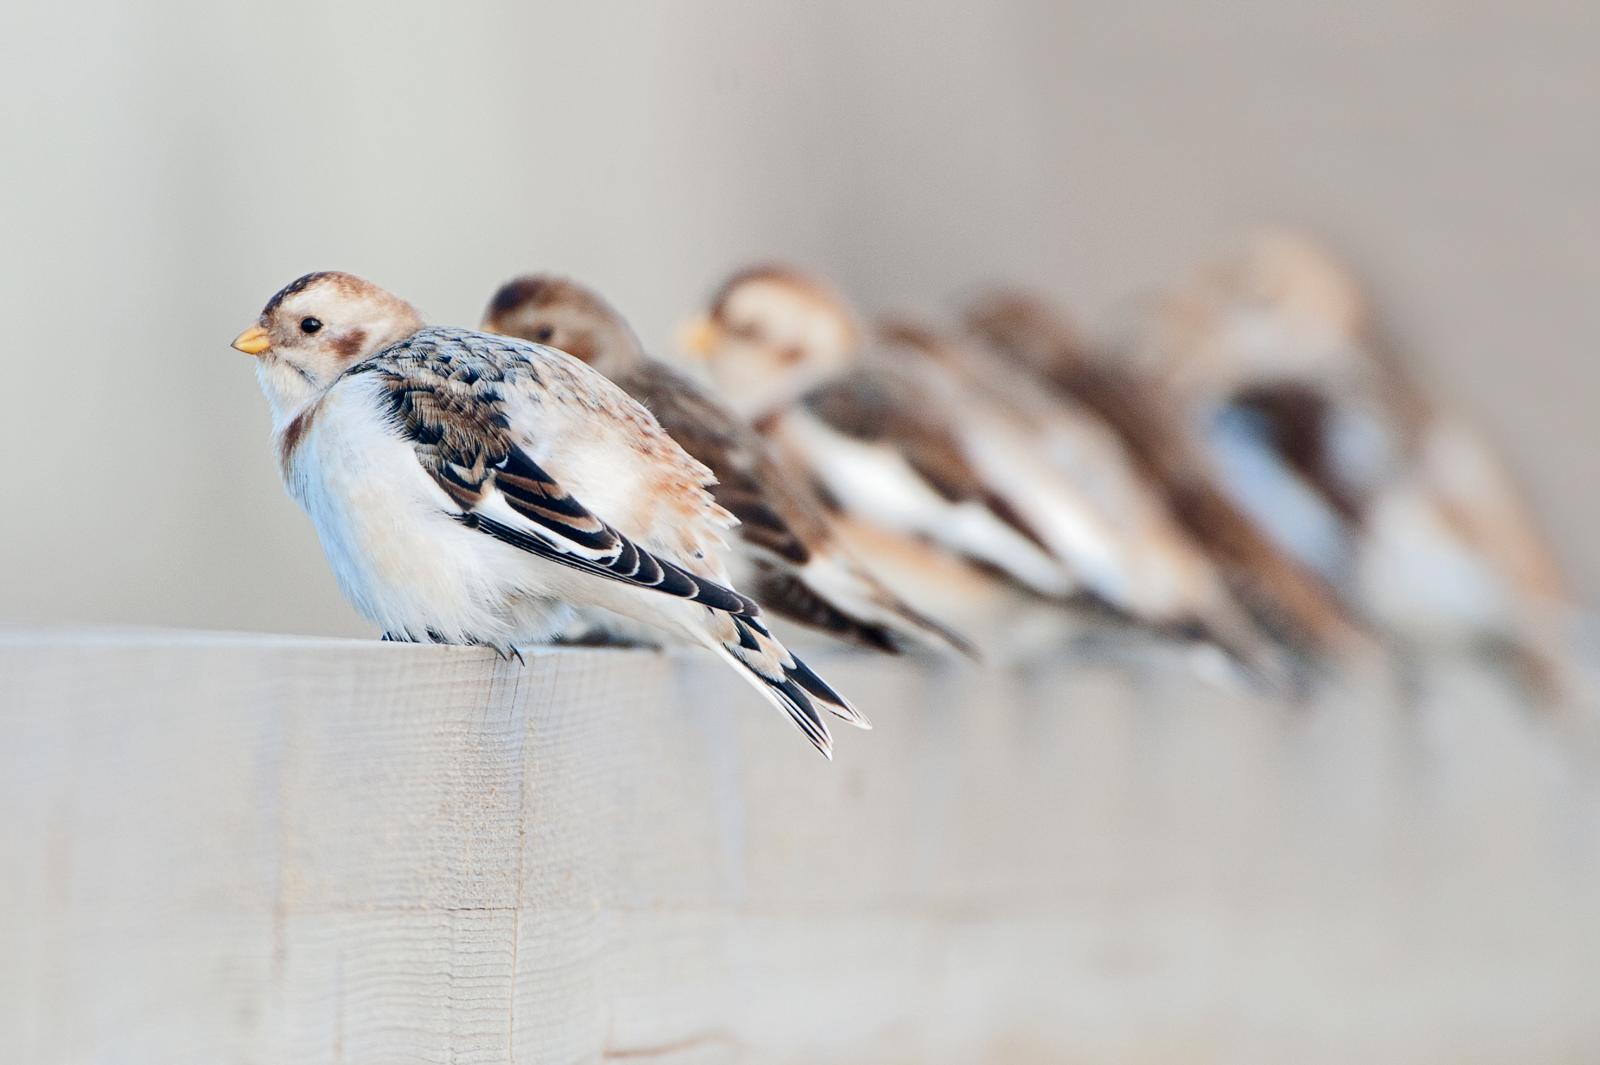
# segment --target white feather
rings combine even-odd
[[[414,450],[386,421],[369,377],[348,378],[326,394],[294,453],[287,472],[287,487],[312,519],[339,584],[356,608],[385,632],[425,638],[430,629],[458,642],[473,638],[501,646],[547,639],[568,616],[556,597],[542,591],[562,576],[561,569],[463,527],[449,515],[456,508],[418,462]],[[546,566],[550,573],[529,572],[532,566]]]
[[[785,412],[775,431],[784,444],[799,453],[846,510],[897,532],[924,536],[955,551],[996,566],[1042,594],[1064,596],[1076,590],[1077,582],[1059,563],[976,501],[950,502],[929,485],[896,450],[888,446],[856,440],[840,434],[800,407]]]

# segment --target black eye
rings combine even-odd
[[[547,343],[553,338],[555,331],[554,327],[550,325],[543,325],[534,330],[533,335],[533,341],[543,344]]]
[[[314,317],[307,317],[301,320],[300,325],[301,331],[307,334],[313,334],[317,332],[322,328],[323,324],[320,320]]]

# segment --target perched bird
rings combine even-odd
[[[1171,516],[1164,496],[1139,467],[1118,435],[1094,412],[1068,396],[1052,394],[1051,385],[1029,367],[1008,361],[974,339],[942,332],[908,319],[895,317],[880,327],[883,336],[929,359],[957,381],[973,407],[991,422],[978,430],[987,441],[1011,440],[1018,444],[997,460],[1027,478],[1026,498],[1038,501],[1059,498],[1057,509],[1038,513],[1042,528],[1078,525],[1081,531],[1062,546],[1068,557],[1108,567],[1099,586],[1113,603],[1149,627],[1169,635],[1187,635],[1214,643],[1263,681],[1283,675],[1282,655],[1239,607],[1209,556]]]
[[[905,322],[879,331],[866,343],[848,305],[819,282],[784,268],[760,268],[742,273],[723,287],[706,321],[693,329],[719,383],[732,392],[780,444],[799,454],[846,512],[878,525],[923,538],[999,570],[1040,598],[1107,622],[1216,645],[1259,680],[1274,684],[1282,673],[1277,652],[1214,579],[1202,554],[1184,548],[1175,528],[1147,510],[1087,483],[1106,472],[1093,469],[1095,448],[1121,449],[1107,434],[1085,434],[1011,392],[953,343]]]
[[[1296,651],[1346,662],[1368,657],[1370,643],[1323,576],[1282,548],[1233,497],[1204,444],[1189,426],[1177,397],[1159,379],[1096,354],[1076,327],[1045,299],[1020,291],[997,291],[976,298],[963,315],[968,329],[998,354],[1052,387],[1055,394],[1094,413],[1114,432],[1150,484],[1160,491],[1174,520],[1209,557],[1232,595],[1266,629]]]
[[[762,429],[783,453],[795,457],[844,513],[904,535],[922,538],[1006,576],[1033,594],[1063,602],[1084,592],[1084,584],[1019,505],[1014,485],[987,475],[980,463],[963,398],[954,382],[942,375],[918,372],[912,363],[864,344],[863,333],[847,303],[821,281],[786,267],[760,266],[736,273],[718,291],[705,318],[688,331],[688,341],[732,406]]]
[[[1162,298],[1139,347],[1209,441],[1235,495],[1275,537],[1305,562],[1348,591],[1354,576],[1356,541],[1351,534],[1366,495],[1394,473],[1402,451],[1414,444],[1394,435],[1400,427],[1418,424],[1422,399],[1406,376],[1360,351],[1367,313],[1364,298],[1353,278],[1305,237],[1273,230],[1246,241],[1236,252],[1202,265]]]
[[[274,442],[286,487],[312,519],[343,592],[390,639],[490,646],[505,654],[556,634],[575,606],[602,608],[719,655],[791,717],[816,747],[831,758],[831,739],[820,710],[867,728],[865,719],[769,633],[754,602],[730,588],[722,562],[723,534],[734,520],[707,492],[711,473],[674,443],[650,413],[585,364],[548,347],[462,329],[426,326],[413,306],[369,282],[342,272],[308,273],[278,291],[232,346],[257,358],[258,378],[272,408]]]
[[[1520,649],[1535,672],[1549,673],[1548,656],[1573,608],[1564,580],[1506,468],[1478,431],[1427,392],[1382,339],[1367,299],[1353,272],[1316,241],[1293,231],[1269,230],[1252,234],[1228,255],[1197,270],[1162,303],[1146,344],[1175,390],[1209,427],[1217,452],[1231,465],[1233,490],[1289,547],[1338,582],[1351,602],[1385,630],[1417,642],[1438,645],[1490,639]]]
[[[969,642],[903,601],[855,559],[836,533],[835,523],[803,473],[793,470],[759,433],[688,376],[647,354],[625,319],[594,291],[568,279],[542,274],[518,278],[502,286],[491,300],[484,321],[484,329],[558,348],[592,366],[653,413],[664,429],[716,477],[710,489],[715,501],[738,518],[730,560],[739,564],[735,582],[775,614],[865,646],[897,654],[909,644],[974,654]]]

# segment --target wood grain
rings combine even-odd
[[[0,635],[0,1055],[27,1063],[412,1062],[1390,1062],[1589,1061],[1600,1059],[1600,815],[1594,763],[1564,731],[1526,713],[1495,674],[1468,662],[1429,664],[1406,706],[1378,683],[1293,709],[1256,702],[1202,683],[1175,653],[1140,655],[1138,665],[1082,655],[1030,676],[822,655],[818,664],[875,719],[874,733],[844,732],[832,767],[716,663],[636,651],[539,651],[522,667],[473,649],[179,632],[61,632]]]

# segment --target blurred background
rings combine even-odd
[[[137,623],[339,634],[369,631],[339,597],[309,524],[282,492],[267,442],[268,414],[248,360],[226,346],[278,286],[313,268],[357,271],[414,301],[435,321],[473,325],[496,284],[525,269],[563,270],[604,290],[657,348],[728,269],[752,257],[786,257],[834,276],[865,307],[932,306],[987,278],[1041,283],[1091,322],[1103,321],[1248,225],[1279,220],[1311,226],[1364,271],[1405,350],[1504,444],[1587,598],[1600,587],[1600,503],[1589,484],[1599,443],[1594,342],[1600,331],[1600,83],[1593,66],[1600,7],[1576,2],[1476,5],[1361,0],[1343,5],[826,3],[280,3],[252,13],[204,3],[92,1],[74,5],[12,4],[0,9],[4,249],[0,259],[10,478],[0,517],[0,621]]]

